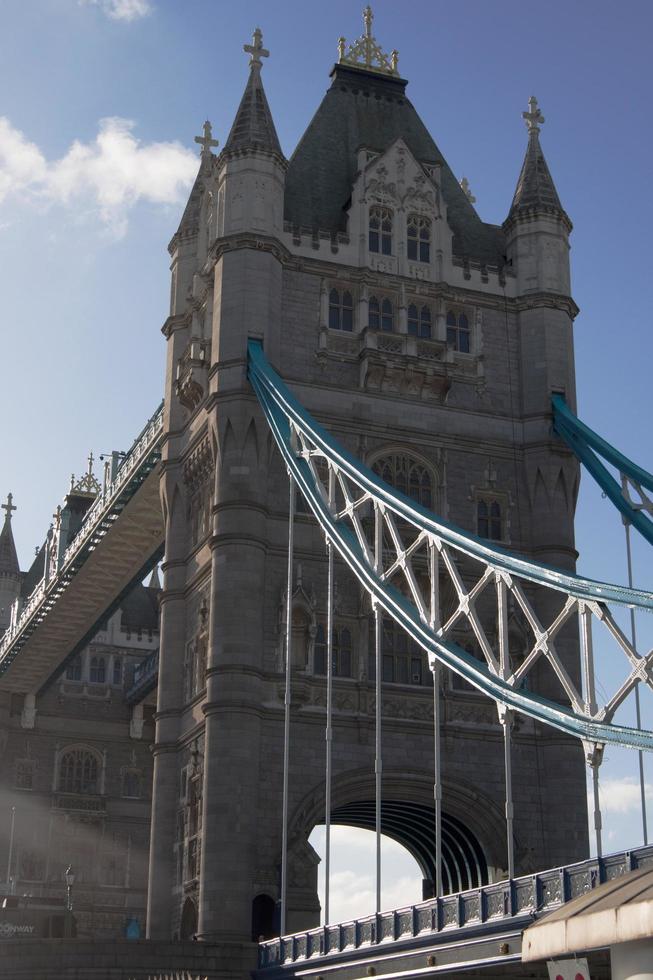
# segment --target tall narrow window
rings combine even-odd
[[[447,330],[447,343],[456,350],[465,353],[470,353],[470,333],[469,320],[465,313],[457,313],[450,310],[447,314],[446,320]]]
[[[424,654],[419,646],[393,619],[384,617],[382,623],[382,680],[386,683],[410,684],[419,686],[430,682],[429,672],[424,669]],[[374,618],[370,617],[370,630],[369,679],[374,680],[376,676],[376,666],[373,637],[374,633]]]
[[[92,657],[90,663],[89,679],[91,683],[105,684],[106,679],[106,665],[104,657]]]
[[[352,642],[350,629],[343,627],[337,627],[333,629],[332,648],[332,668],[333,676],[346,677],[352,677]],[[326,644],[326,631],[323,624],[318,624],[315,640],[314,653],[314,674],[325,675],[327,671]]]
[[[477,532],[480,537],[499,541],[503,539],[503,526],[501,504],[496,500],[479,500],[477,504]]]
[[[432,334],[432,322],[431,311],[428,306],[423,306],[420,310],[416,304],[410,304],[408,308],[408,334],[414,336],[422,338],[431,338]]]
[[[352,294],[348,291],[339,292],[336,288],[330,290],[329,299],[329,328],[342,330],[351,332],[353,329],[353,303]]]
[[[120,686],[122,683],[122,661],[118,656],[114,655],[113,662],[112,678],[113,678],[112,682],[114,686]]]
[[[84,794],[94,794],[98,792],[98,762],[96,758],[91,752],[81,749],[73,749],[63,754],[60,761],[58,787],[61,792]]]
[[[431,223],[429,219],[415,214],[408,215],[407,226],[407,251],[408,259],[412,261],[418,261],[426,263],[430,262]]]
[[[392,231],[393,215],[391,210],[387,208],[375,206],[370,208],[369,219],[369,251],[386,255],[392,255]]]

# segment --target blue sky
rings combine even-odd
[[[169,289],[167,244],[174,232],[198,163],[193,139],[207,116],[223,144],[247,78],[247,59],[241,49],[258,23],[271,54],[264,67],[264,82],[284,151],[289,156],[327,88],[340,34],[351,40],[362,32],[361,3],[284,0],[277,3],[182,0],[2,0],[0,42],[0,260],[2,282],[0,419],[4,420],[0,494],[14,493],[14,530],[22,565],[26,567],[75,471],[81,473],[87,454],[126,448],[162,398],[165,345],[159,329],[166,316]],[[644,466],[653,467],[650,436],[650,371],[653,349],[647,281],[652,258],[653,196],[650,191],[650,46],[653,6],[645,0],[616,5],[610,0],[468,2],[464,4],[378,0],[373,31],[386,50],[397,47],[409,95],[455,173],[468,178],[483,219],[500,223],[507,213],[527,142],[521,113],[534,93],[546,119],[540,138],[563,204],[573,221],[572,252],[573,294],[581,309],[575,328],[579,405],[583,419]],[[577,523],[581,570],[598,578],[625,580],[622,527],[617,516],[585,478],[582,488]],[[632,843],[637,814],[624,807],[635,759],[611,752],[605,765],[611,846]],[[650,560],[636,541],[635,584],[651,588]],[[598,670],[607,687],[614,675],[607,661]]]

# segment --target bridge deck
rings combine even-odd
[[[328,968],[330,980],[345,980],[363,975],[360,969],[371,967],[379,974],[388,972],[381,968],[392,960],[392,975],[409,977],[430,964],[459,969],[521,962],[521,932],[536,919],[609,880],[641,867],[653,867],[653,846],[648,846],[489,885],[360,919],[321,927],[261,943],[259,947],[259,968],[255,975],[260,980],[266,978],[316,975]]]

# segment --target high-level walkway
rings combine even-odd
[[[159,464],[163,434],[163,408],[162,404],[150,419],[87,513],[80,529],[64,552],[57,556],[55,574],[45,574],[0,642],[0,675],[3,690],[19,693],[38,693],[58,669],[90,640],[104,618],[116,607],[127,592],[146,575],[163,553],[164,528],[159,497]]]

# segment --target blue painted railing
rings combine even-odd
[[[434,936],[452,931],[495,926],[498,932],[509,926],[511,921],[528,916],[534,919],[597,887],[605,881],[618,877],[638,868],[653,868],[653,846],[648,846],[529,875],[434,899],[414,905],[341,923],[331,924],[264,942],[259,945],[259,969],[277,968],[308,960],[329,960],[360,949],[376,947],[388,943],[412,943],[421,936],[432,941]]]

